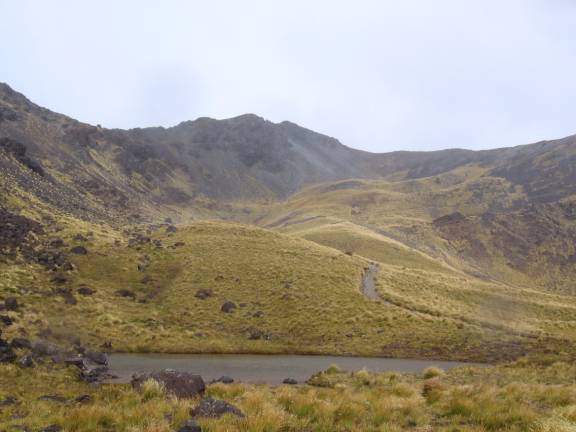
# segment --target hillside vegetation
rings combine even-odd
[[[576,204],[575,137],[523,146],[477,152],[466,150],[372,154],[348,148],[334,139],[286,122],[276,124],[251,114],[225,120],[201,118],[169,128],[114,130],[88,125],[38,106],[6,85],[0,85],[0,429],[38,430],[52,423],[70,431],[169,431],[180,427],[198,400],[171,399],[157,382],[148,382],[140,392],[122,385],[90,386],[78,380],[79,372],[48,351],[34,357],[34,341],[85,355],[90,349],[116,352],[340,354],[480,361],[498,365],[490,368],[463,368],[446,373],[430,369],[421,376],[359,371],[348,373],[333,367],[297,387],[210,384],[208,394],[236,404],[248,415],[201,421],[202,430],[295,431],[573,431],[576,423],[574,368],[576,333]],[[58,400],[37,398],[55,391],[65,396]]]

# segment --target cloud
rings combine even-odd
[[[336,137],[348,145],[374,151],[406,149],[424,150],[450,147],[485,148],[524,143],[576,133],[571,107],[576,95],[576,45],[571,34],[576,22],[574,2],[530,0],[463,2],[454,0],[356,1],[296,1],[280,3],[261,0],[196,2],[180,1],[104,1],[91,3],[57,0],[50,2],[0,0],[4,23],[0,30],[2,67],[2,79],[42,105],[86,121],[110,127],[169,126],[200,115],[221,118],[253,112],[275,121],[290,120]]]

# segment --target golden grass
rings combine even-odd
[[[227,415],[219,419],[198,419],[204,431],[227,431],[273,432],[280,431],[399,431],[407,430],[479,432],[498,431],[521,432],[572,431],[576,425],[576,387],[573,364],[557,364],[549,366],[518,364],[493,368],[459,368],[429,379],[426,372],[421,375],[404,375],[390,372],[374,374],[368,371],[344,372],[335,368],[315,375],[309,382],[313,385],[283,386],[252,385],[239,383],[230,385],[216,384],[208,386],[207,395],[234,404],[246,414],[245,419]],[[36,430],[51,424],[61,425],[66,431],[146,431],[175,431],[189,416],[189,411],[199,400],[180,400],[166,395],[161,386],[154,382],[147,382],[139,392],[126,385],[107,385],[93,387],[76,381],[72,370],[60,368],[49,370],[42,366],[33,370],[22,371],[13,366],[3,365],[0,369],[3,380],[0,397],[17,396],[20,404],[2,408],[0,412],[0,427],[11,428],[20,425]],[[59,394],[70,400],[82,394],[90,394],[94,400],[83,404],[74,402],[62,403],[37,400],[43,394]],[[516,382],[518,374],[524,374],[523,383]]]

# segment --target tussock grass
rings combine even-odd
[[[208,386],[207,396],[225,400],[241,409],[247,417],[225,416],[219,419],[198,419],[205,431],[253,431],[258,432],[303,431],[399,431],[403,430],[481,432],[499,431],[520,432],[572,431],[576,425],[576,384],[566,379],[575,372],[573,364],[557,364],[551,365],[525,364],[506,365],[490,368],[462,368],[450,370],[445,375],[426,379],[421,375],[382,373],[375,374],[365,370],[352,372],[329,370],[319,373],[309,381],[311,385],[285,386],[252,385],[239,383],[228,385],[219,383]],[[3,379],[0,398],[10,395],[17,396],[21,404],[3,408],[0,412],[0,427],[9,429],[21,424],[35,431],[50,424],[59,424],[67,431],[174,431],[189,417],[189,411],[199,400],[182,400],[167,395],[155,381],[148,381],[138,392],[127,385],[108,385],[94,387],[75,381],[75,370],[39,367],[30,371],[23,371],[13,366],[2,365],[0,371]],[[90,394],[94,401],[83,404],[71,402],[65,404],[38,400],[38,395],[58,393],[71,400],[80,394]],[[522,382],[517,381],[519,374],[525,376]],[[329,383],[325,386],[317,386],[321,382]]]

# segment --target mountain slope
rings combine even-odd
[[[94,346],[110,340],[116,349],[135,351],[310,352],[497,360],[564,347],[576,339],[572,280],[576,277],[574,242],[576,238],[574,163],[575,137],[518,147],[477,152],[465,150],[371,154],[346,147],[337,141],[287,122],[274,124],[251,114],[224,121],[202,118],[169,128],[111,130],[85,124],[37,106],[5,85],[0,85],[0,273],[0,296],[17,295],[29,307],[7,331],[54,338],[78,337]],[[381,301],[373,301],[362,293],[362,277],[369,264],[380,269],[374,284]],[[237,304],[231,315],[220,309],[227,300]],[[77,291],[83,284],[97,293],[83,297]],[[71,247],[86,247],[88,253],[72,254]]]

